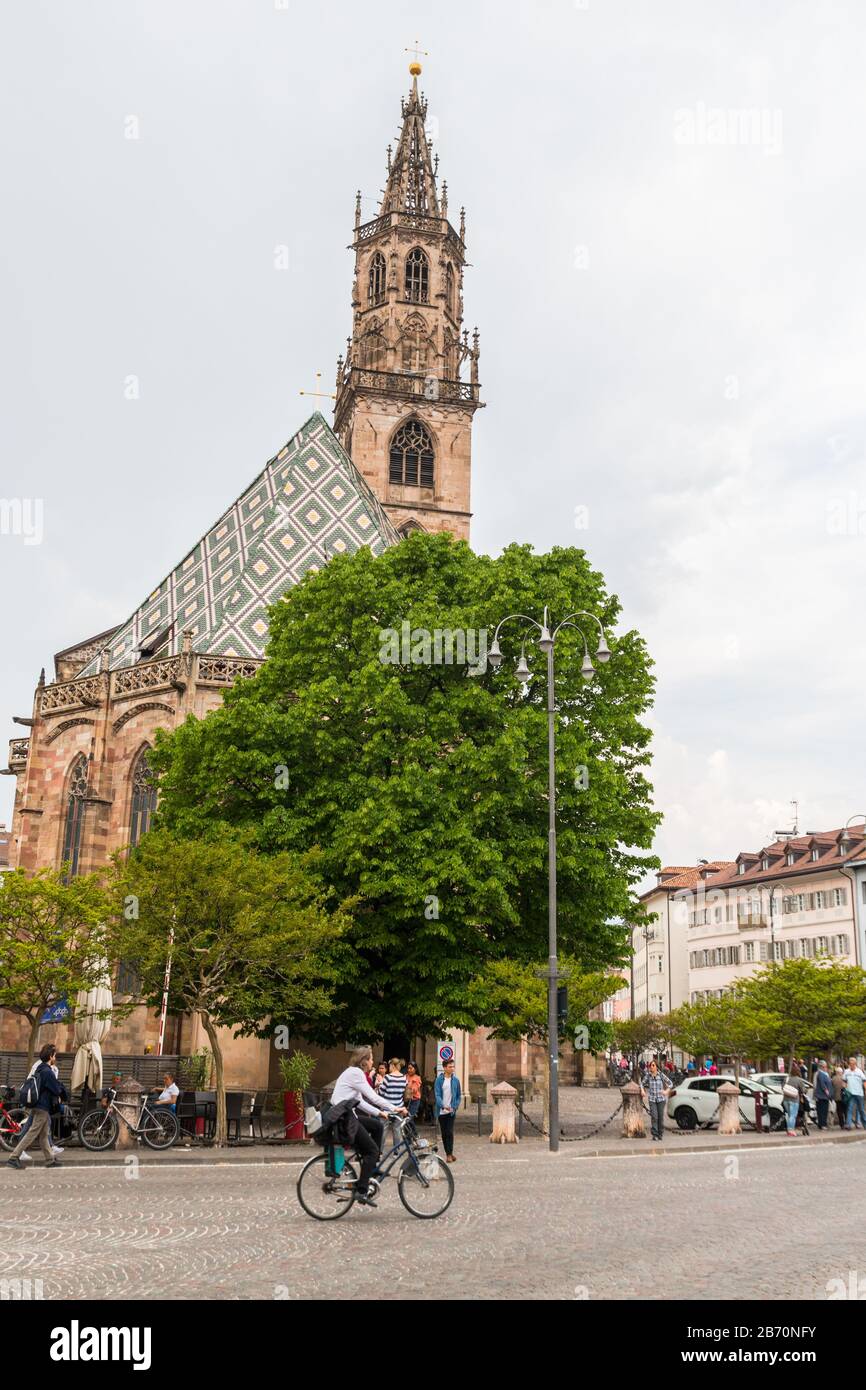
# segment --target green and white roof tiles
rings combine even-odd
[[[132,665],[140,659],[140,648],[170,628],[167,645],[160,644],[160,653],[175,654],[181,650],[183,630],[190,630],[195,651],[217,655],[262,658],[268,637],[267,609],[310,570],[319,568],[337,553],[353,553],[366,544],[376,556],[400,539],[381,506],[320,413],[316,412],[181,562],[113,634],[107,644],[110,670]],[[88,675],[100,670],[99,655],[79,674]]]

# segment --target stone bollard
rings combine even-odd
[[[134,1127],[138,1122],[143,1086],[134,1078],[128,1077],[123,1079],[117,1087],[117,1093],[114,1104]],[[136,1146],[137,1141],[123,1123],[122,1120],[118,1120],[118,1128],[117,1149],[130,1150]]]
[[[516,1116],[515,1099],[518,1094],[516,1088],[503,1081],[492,1088],[490,1092],[494,1102],[493,1129],[489,1142],[510,1143],[519,1142],[516,1132]]]
[[[646,1121],[642,1103],[641,1088],[636,1082],[632,1081],[621,1088],[623,1100],[623,1116],[622,1137],[646,1137]]]
[[[719,1099],[719,1113],[718,1134],[723,1135],[737,1134],[741,1132],[741,1119],[739,1109],[739,1089],[737,1085],[731,1082],[726,1082],[718,1087],[717,1092]]]

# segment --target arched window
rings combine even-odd
[[[147,761],[148,749],[143,748],[135,761],[131,775],[132,791],[129,844],[134,848],[144,834],[150,829],[157,802],[157,790],[156,781]]]
[[[88,792],[88,761],[81,753],[72,764],[68,780],[67,801],[61,862],[67,866],[66,873],[67,881],[77,875],[80,852],[86,796]]]
[[[361,339],[360,347],[361,367],[373,370],[382,370],[386,364],[386,353],[387,347],[384,337],[379,328],[378,324],[374,323]]]
[[[427,303],[429,291],[429,264],[428,259],[422,249],[416,247],[407,255],[405,269],[405,298],[413,302]]]
[[[404,371],[418,373],[425,371],[427,367],[428,355],[427,327],[422,317],[413,315],[406,323],[402,337],[402,366]]]
[[[405,484],[432,488],[434,484],[434,452],[431,437],[423,424],[416,419],[409,419],[397,430],[391,441],[389,460],[389,481],[393,484]]]
[[[453,265],[449,262],[446,267],[446,306],[450,315],[454,318],[454,289],[455,283]]]
[[[370,261],[368,284],[368,304],[373,305],[381,304],[385,298],[386,266],[384,256],[377,251]]]

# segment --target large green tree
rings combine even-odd
[[[416,534],[375,559],[368,550],[336,558],[296,587],[272,610],[267,662],[254,678],[234,686],[221,709],[160,739],[152,760],[161,778],[160,822],[187,837],[207,837],[218,823],[250,828],[263,852],[321,850],[321,874],[338,899],[359,899],[348,934],[356,970],[336,991],[343,1009],[313,1031],[316,1040],[438,1033],[482,1023],[472,1004],[471,983],[492,959],[536,960],[545,952],[547,900],[547,752],[545,666],[537,657],[525,689],[513,674],[521,634],[504,636],[504,666],[470,675],[465,664],[437,664],[417,637],[404,654],[387,632],[454,630],[491,635],[498,620],[513,611],[540,617],[546,602],[557,619],[578,608],[593,611],[613,633],[620,607],[579,549],[558,549],[542,556],[513,545],[495,560],[445,536]],[[557,644],[559,882],[561,947],[590,971],[623,961],[628,937],[621,920],[636,920],[635,888],[655,861],[647,854],[657,822],[646,777],[651,733],[640,720],[651,700],[652,680],[644,643],[634,631],[611,636],[612,658],[587,685],[579,674],[584,651],[579,633],[566,628]]]
[[[0,875],[0,1007],[21,1016],[29,1025],[28,1066],[32,1063],[37,1035],[47,1009],[65,1001],[72,1011],[77,993],[100,983],[105,969],[104,924],[116,909],[116,897],[102,874],[85,875],[66,881],[62,873],[46,868],[29,877],[22,869]]]
[[[269,1036],[282,1027],[289,1036],[313,1028],[317,1019],[333,1010],[332,985],[338,973],[345,974],[351,962],[338,966],[340,939],[347,925],[346,904],[333,908],[315,870],[315,857],[283,852],[267,856],[256,851],[245,834],[222,829],[205,840],[188,840],[161,829],[147,834],[125,865],[118,862],[118,877],[126,903],[124,914],[114,922],[112,952],[134,962],[141,977],[140,995],[156,1009],[162,1002],[167,962],[170,966],[169,1008],[200,1017],[214,1057],[217,1097],[217,1145],[225,1143],[226,1121],[223,1051],[219,1028],[232,1028],[237,1035]]]

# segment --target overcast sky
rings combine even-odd
[[[351,238],[356,187],[373,216],[408,79],[404,46],[420,37],[431,126],[453,212],[467,205],[466,323],[481,328],[483,399],[474,430],[473,545],[493,554],[510,541],[584,546],[648,642],[658,672],[653,779],[665,822],[656,846],[666,863],[735,856],[790,823],[790,798],[800,799],[800,830],[837,826],[866,807],[860,728],[866,697],[863,597],[866,574],[866,262],[864,229],[866,10],[861,1],[733,0],[437,0],[318,0],[34,0],[5,7],[0,72],[3,215],[0,273],[0,498],[42,499],[44,539],[0,533],[4,629],[0,707],[11,737],[53,652],[123,620],[301,424],[310,410],[298,393],[322,369],[328,391],[350,326]],[[14,779],[0,779],[0,820],[10,817]],[[288,247],[288,270],[275,269],[276,246]],[[140,399],[125,399],[128,377],[140,380]]]

